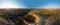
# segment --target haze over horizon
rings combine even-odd
[[[59,8],[60,7],[60,3],[59,2],[60,0],[4,0],[0,0],[0,8]],[[7,4],[7,2],[8,2],[8,3]]]

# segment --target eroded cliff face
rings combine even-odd
[[[35,19],[36,25],[49,25],[53,25],[53,22],[55,22],[60,19],[60,9],[36,9],[31,11],[27,14],[29,15],[33,15],[31,16],[35,17]],[[38,23],[39,24],[37,24],[37,23]],[[42,23],[43,24],[41,24],[41,23]]]
[[[0,14],[1,17],[3,17],[3,18],[0,18],[5,20],[0,20],[2,23],[3,21],[8,21],[8,19],[5,19],[6,18],[6,15],[9,19],[13,19],[9,21],[12,21],[12,23],[15,23],[17,25],[18,24],[18,25],[55,25],[55,24],[58,24],[59,25],[60,24],[60,9],[13,9],[13,10],[11,10],[10,12],[7,12],[8,14]],[[4,13],[7,13],[4,11]],[[8,24],[9,22],[7,22]],[[55,24],[53,24],[54,22]],[[57,21],[59,21],[57,22]],[[5,15],[5,16],[4,15]],[[8,15],[8,16],[7,15]],[[4,17],[3,16],[4,16]],[[6,23],[6,22],[5,22]]]

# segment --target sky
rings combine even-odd
[[[60,0],[0,0],[0,9],[1,7],[4,8],[59,8],[60,6]]]

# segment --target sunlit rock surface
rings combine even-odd
[[[8,24],[9,25],[60,25],[60,9],[8,9],[10,10],[6,9],[0,9],[0,22],[4,22],[2,23],[0,23],[0,25],[4,24],[5,25],[4,23],[6,23],[6,25]]]

